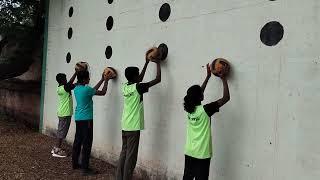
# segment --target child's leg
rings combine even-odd
[[[120,156],[118,163],[116,174],[116,179],[118,180],[122,180],[123,178],[124,164],[125,164],[127,149],[127,139],[126,134],[123,130],[122,133],[122,148]]]
[[[209,179],[210,167],[210,163],[211,159],[209,158],[207,159],[199,159],[197,160],[196,169],[196,176],[195,180],[207,180]]]
[[[195,163],[195,159],[192,157],[185,155],[185,162],[184,173],[183,180],[193,180],[195,176],[195,168],[193,168],[197,165]]]
[[[123,176],[123,180],[131,180],[133,175],[133,172],[135,168],[137,160],[139,143],[140,135],[140,131],[134,131],[132,132],[126,132],[128,133],[127,140],[127,149],[126,158],[124,166]]]
[[[66,138],[70,125],[71,120],[71,116],[68,116],[64,117],[59,117],[59,121],[57,135],[58,140],[57,143],[56,147],[59,148],[61,148],[62,141]]]
[[[76,121],[76,132],[74,141],[73,145],[72,158],[72,164],[74,169],[79,168],[79,157],[81,149],[82,142],[83,140],[83,135],[82,131],[84,123],[81,121]]]
[[[83,133],[84,137],[83,141],[82,158],[82,168],[85,169],[89,169],[89,161],[91,152],[93,137],[93,121],[91,120],[87,120],[89,121],[85,121],[86,123],[86,127],[85,125]]]

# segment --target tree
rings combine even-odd
[[[3,34],[10,34],[18,30],[18,31],[22,29],[26,30],[30,30],[34,28],[37,24],[38,16],[42,13],[39,5],[40,5],[40,1],[36,0],[2,0],[0,3],[0,32]]]
[[[35,58],[32,57],[35,51],[41,51],[41,47],[39,50],[39,44],[42,44],[43,39],[44,11],[44,0],[0,0],[0,34],[2,38],[0,41],[0,80],[9,78],[17,76],[25,72],[32,63]]]

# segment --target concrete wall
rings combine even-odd
[[[7,79],[5,80],[0,80],[0,112],[9,116],[13,118],[18,121],[21,121],[30,127],[35,129],[39,128],[40,111],[41,69],[42,58],[41,55],[42,49],[41,47],[42,41],[38,41],[37,46],[33,49],[32,53],[24,52],[23,56],[20,56],[22,53],[18,51],[22,49],[14,47],[11,50],[10,46],[7,46],[2,49],[1,57],[2,63],[1,61],[0,66],[1,72],[0,79]],[[3,53],[6,51],[8,53]]]
[[[184,149],[186,120],[182,105],[183,98],[189,86],[203,81],[205,74],[204,65],[217,57],[224,57],[232,62],[233,72],[229,81],[232,100],[215,115],[212,126],[215,156],[212,160],[210,179],[223,180],[316,180],[320,175],[320,157],[318,105],[320,98],[320,74],[319,45],[320,1],[283,0],[279,1],[255,0],[116,0],[111,4],[104,0],[51,0],[50,5],[48,51],[44,113],[44,133],[48,133],[57,127],[56,109],[57,104],[55,74],[59,72],[66,72],[70,78],[75,63],[81,60],[89,61],[91,68],[91,85],[97,82],[105,66],[113,66],[119,71],[119,79],[110,83],[108,94],[104,97],[94,97],[94,141],[93,150],[95,155],[113,162],[117,160],[121,146],[121,129],[120,124],[123,102],[120,91],[120,85],[125,82],[124,72],[125,66],[136,65],[142,67],[144,60],[144,52],[151,46],[166,43],[169,48],[168,61],[162,65],[163,75],[161,84],[151,89],[145,97],[145,126],[140,143],[138,167],[158,176],[180,179],[183,172],[184,162]],[[266,46],[260,40],[260,30],[269,21],[278,21],[284,26],[284,38],[275,46]],[[218,78],[213,77],[208,84],[204,102],[215,100],[222,95],[222,84]],[[171,15],[165,23],[160,21],[158,15],[161,5],[166,2],[171,5]],[[150,64],[144,80],[155,78],[155,64]],[[108,16],[113,16],[115,26],[108,32],[105,24]],[[105,49],[109,44],[113,49],[113,55],[108,61],[105,57]],[[74,122],[67,139],[72,143],[74,132]],[[67,38],[68,27],[73,27],[73,35],[71,39]],[[72,55],[71,63],[67,64],[65,59],[68,52]],[[68,12],[71,5],[74,9],[73,17],[69,17]]]
[[[0,81],[0,112],[13,118],[18,121],[20,121],[31,128],[38,129],[39,125],[40,109],[40,93],[41,85],[40,81],[27,81],[16,79],[6,80]]]

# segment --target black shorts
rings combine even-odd
[[[198,180],[208,180],[209,176],[210,168],[210,164],[211,158],[205,159],[199,159],[185,155],[185,162],[184,175],[183,180],[193,180],[194,178]]]

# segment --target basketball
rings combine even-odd
[[[104,78],[107,79],[108,76],[110,78],[108,79],[113,79],[117,77],[117,74],[115,69],[111,67],[107,67],[106,69],[105,67],[103,74],[104,74]]]
[[[225,77],[229,74],[230,70],[230,66],[229,62],[225,59],[221,58],[218,58],[214,60],[211,65],[211,70],[212,74],[214,74],[216,76],[221,77]]]
[[[86,71],[88,68],[88,63],[86,62],[78,62],[77,64],[76,62],[75,69],[77,71]]]
[[[158,56],[159,56],[159,52],[158,48],[154,47],[150,49],[147,51],[147,58],[149,61],[153,61],[157,60]]]

